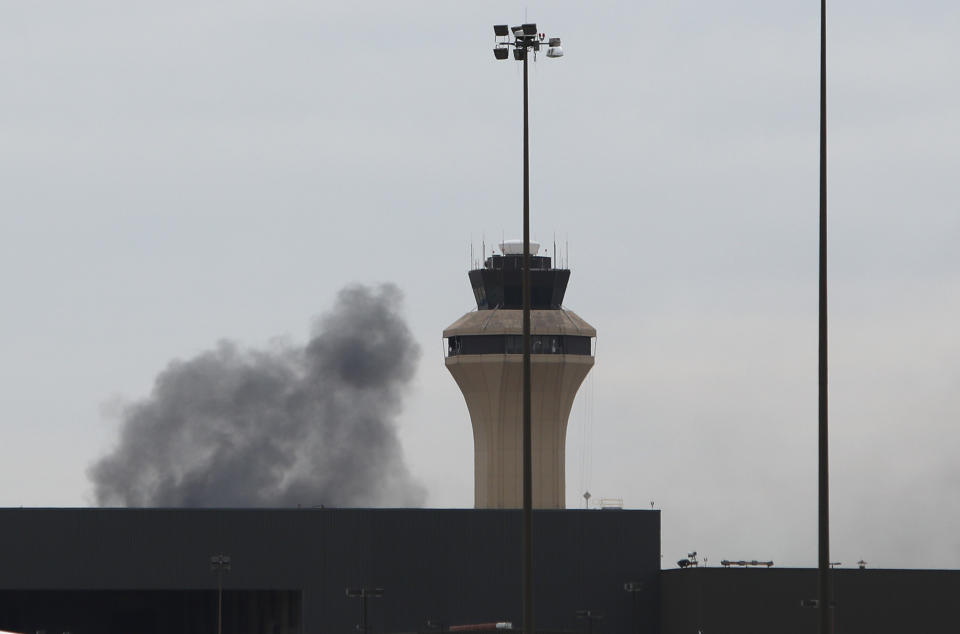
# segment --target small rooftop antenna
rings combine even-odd
[[[686,559],[682,559],[677,562],[677,566],[681,569],[691,567],[698,567],[699,563],[697,559],[697,551],[693,551],[689,552]]]

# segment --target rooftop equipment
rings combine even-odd
[[[774,561],[762,561],[752,560],[748,561],[744,560],[733,561],[727,560],[721,560],[721,564],[723,567],[736,566],[748,567],[749,566],[764,566],[768,568],[774,565]]]

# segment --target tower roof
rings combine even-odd
[[[444,330],[443,337],[483,334],[516,334],[522,332],[522,310],[477,310],[466,314]],[[596,329],[569,309],[539,309],[531,311],[531,334],[577,335],[591,337],[596,337]]]

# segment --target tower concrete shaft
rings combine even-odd
[[[515,286],[519,286],[519,256],[504,242],[504,255],[487,258],[484,268],[469,272],[479,310],[467,313],[444,331],[448,349],[445,363],[463,393],[474,430],[475,508],[521,508],[523,503],[522,472],[522,315]],[[565,509],[565,451],[567,423],[576,393],[593,364],[592,341],[597,331],[573,312],[560,307],[570,270],[550,268],[550,258],[530,257],[534,308],[531,312],[531,397],[533,501],[534,508]]]

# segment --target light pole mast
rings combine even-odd
[[[829,523],[828,434],[828,348],[827,325],[827,179],[826,130],[826,0],[821,0],[820,85],[820,149],[819,166],[820,170],[819,239],[819,335],[818,358],[818,425],[819,447],[818,451],[819,483],[819,535],[818,588],[819,630],[820,634],[832,634],[833,627],[830,585]]]
[[[523,627],[525,634],[534,634],[532,535],[532,448],[531,411],[530,278],[529,193],[529,137],[528,114],[528,59],[530,51],[537,53],[546,35],[538,32],[536,24],[531,23],[509,28],[505,25],[495,25],[494,30],[496,38],[505,37],[494,49],[495,59],[502,60],[509,56],[509,47],[513,46],[514,58],[523,62],[523,197],[522,318],[523,358],[522,362],[523,390],[522,410],[523,463],[522,573]],[[547,57],[561,57],[563,53],[560,38],[550,38]]]
[[[360,622],[355,628],[362,634],[368,634],[370,627],[368,624],[368,609],[367,600],[370,598],[383,598],[384,589],[379,587],[373,588],[368,588],[364,586],[356,589],[346,588],[345,593],[348,598],[360,598],[361,607]]]
[[[522,406],[523,424],[522,428],[523,442],[522,472],[523,484],[523,516],[522,523],[523,557],[522,572],[523,594],[523,624],[525,634],[534,634],[532,539],[532,444],[531,399],[530,293],[529,216],[529,137],[528,114],[528,56],[526,46],[522,50],[523,76],[523,214],[522,315],[523,358],[522,362],[523,394]]]
[[[210,564],[211,570],[217,573],[218,590],[217,625],[217,634],[222,634],[222,572],[231,570],[231,559],[230,555],[218,554],[210,557]]]

